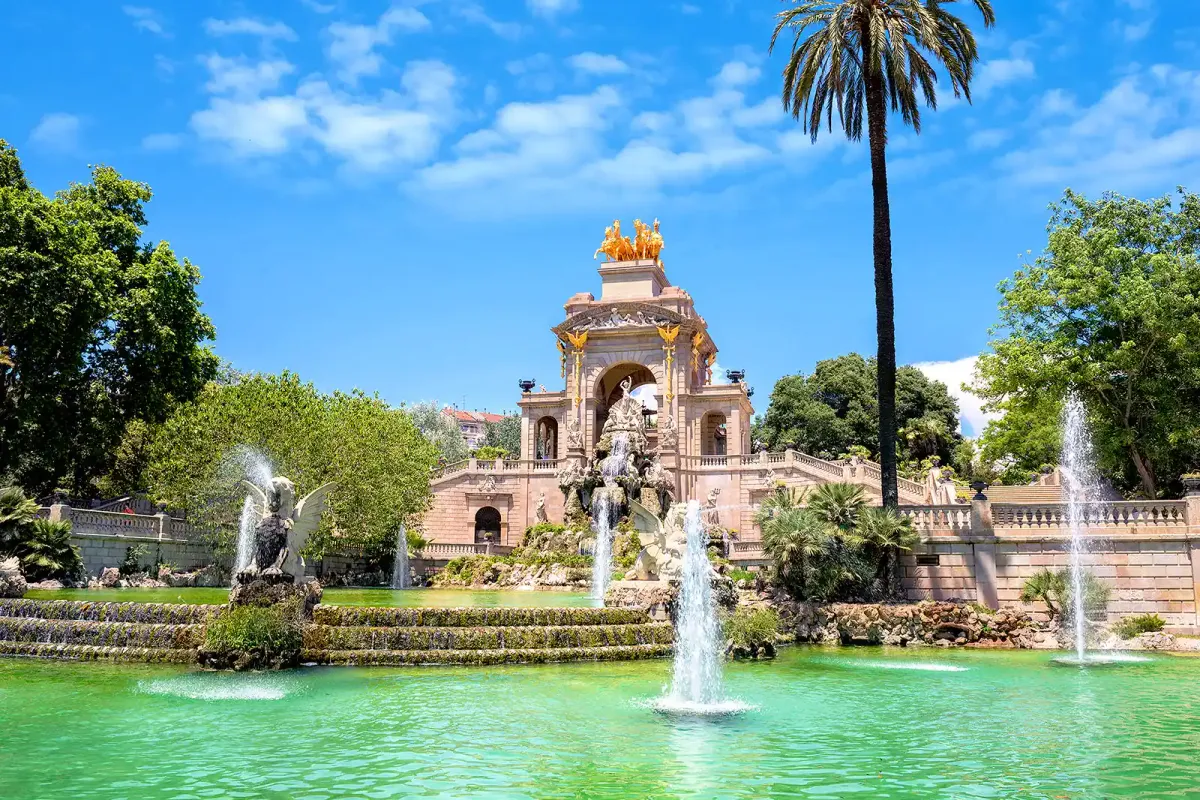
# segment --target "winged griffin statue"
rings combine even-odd
[[[290,576],[296,584],[303,582],[305,565],[300,552],[318,525],[326,506],[326,498],[329,492],[336,487],[336,483],[326,483],[295,503],[295,484],[285,477],[274,477],[265,491],[253,483],[244,482],[250,493],[251,501],[261,518],[255,529],[253,557],[246,572],[266,576]]]

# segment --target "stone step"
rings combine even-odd
[[[19,656],[71,660],[97,660],[121,662],[158,663],[174,663],[191,664],[196,662],[197,654],[195,650],[145,647],[107,646],[0,641],[0,656]]]
[[[407,650],[421,651],[442,650],[558,649],[669,644],[673,641],[673,628],[670,623],[641,623],[621,625],[591,625],[436,627],[432,626],[384,627],[315,625],[306,629],[304,639],[305,649],[340,651],[382,650],[386,651]]]
[[[9,642],[116,647],[183,649],[195,650],[203,640],[204,628],[203,624],[152,624],[80,620],[0,617],[0,642]]]
[[[672,652],[672,644],[655,643],[623,646],[568,648],[522,649],[406,650],[305,650],[301,657],[307,663],[371,666],[461,665],[479,665],[630,660],[668,657]]]
[[[0,599],[0,617],[140,623],[145,624],[190,624],[203,623],[222,609],[222,605],[174,604],[127,602],[102,602],[62,600]]]
[[[614,608],[434,608],[359,607],[319,605],[314,609],[314,622],[322,625],[342,627],[459,627],[580,626],[644,624],[651,621],[647,613],[640,609]]]

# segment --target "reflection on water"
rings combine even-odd
[[[1053,663],[1053,653],[786,648],[775,662],[727,664],[727,690],[758,708],[754,713],[722,718],[659,715],[636,700],[656,697],[672,675],[669,661],[472,668],[312,668],[279,675],[224,675],[168,667],[0,659],[0,762],[0,798],[306,797],[672,798],[857,797],[919,798],[1012,797],[1131,798],[1186,797],[1195,787],[1200,660],[1165,656],[1115,669],[1068,669]],[[961,672],[879,668],[880,663],[957,666]]]

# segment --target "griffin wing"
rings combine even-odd
[[[247,489],[248,495],[248,499],[253,507],[258,517],[264,516],[266,512],[267,502],[267,498],[265,492],[258,486],[252,482],[243,480],[242,485]]]
[[[328,493],[336,488],[336,483],[331,482],[322,486],[305,496],[296,506],[292,515],[293,523],[293,536],[297,553],[302,548],[311,534],[316,530],[326,506],[326,498]]]
[[[655,515],[638,502],[630,499],[629,504],[631,522],[638,533],[649,534],[656,540],[663,536],[663,522]]]

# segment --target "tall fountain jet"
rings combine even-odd
[[[397,533],[396,548],[390,584],[391,589],[398,590],[411,588],[411,578],[406,529],[404,525],[399,525]]]
[[[727,698],[724,691],[723,678],[724,643],[712,585],[713,571],[707,552],[708,534],[703,523],[700,503],[693,500],[688,502],[685,515],[686,547],[683,557],[676,618],[675,653],[671,686],[666,695],[654,704],[656,710],[667,713],[712,715],[737,713],[750,708],[745,703]]]
[[[1072,603],[1071,617],[1072,631],[1076,660],[1081,664],[1087,660],[1087,574],[1084,562],[1087,551],[1086,533],[1089,516],[1095,516],[1095,510],[1102,501],[1090,434],[1086,421],[1085,407],[1078,397],[1071,395],[1064,406],[1062,432],[1061,470],[1067,509],[1067,518],[1070,534],[1070,552],[1069,572]]]

